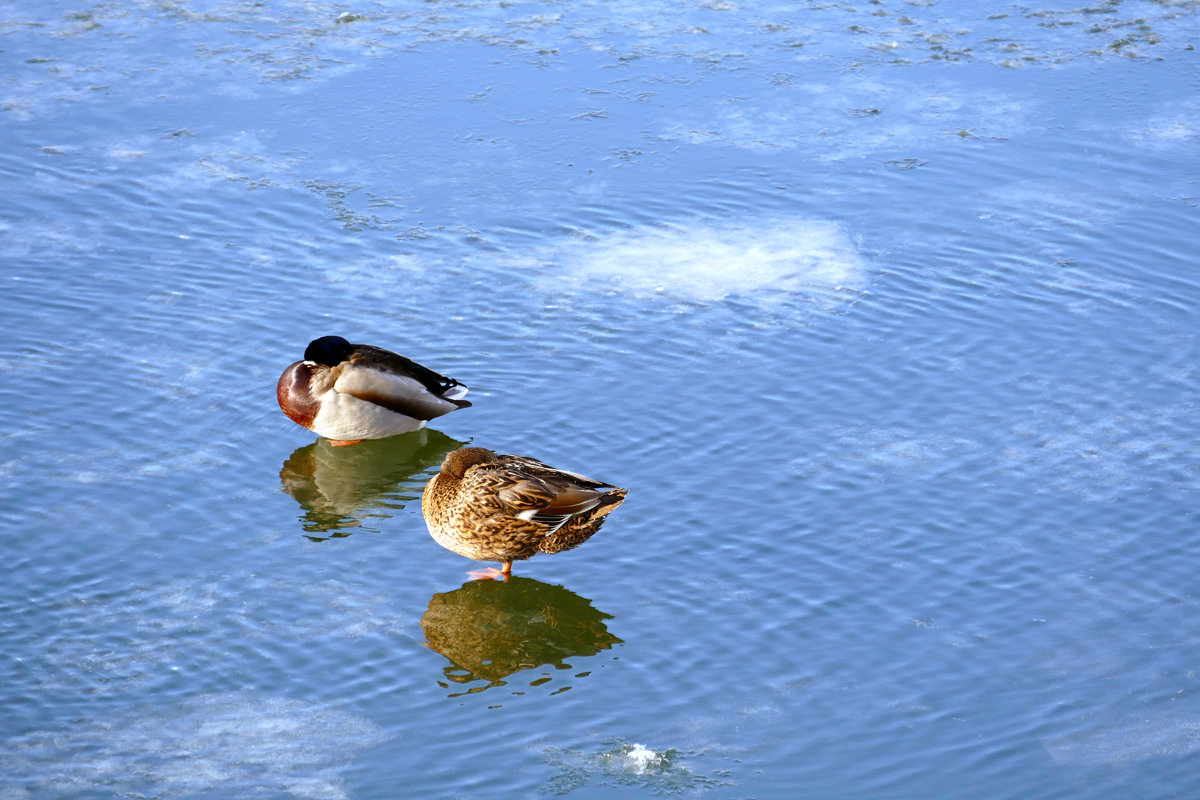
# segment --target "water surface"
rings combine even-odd
[[[0,797],[391,797],[700,795],[721,798],[1175,797],[1194,794],[1198,762],[1196,508],[1200,477],[1196,416],[1200,113],[1196,2],[992,5],[964,2],[739,4],[506,2],[38,4],[17,0],[0,12],[0,314],[8,342],[0,361],[0,507],[9,546],[0,603]],[[532,456],[630,488],[629,499],[584,548],[519,564],[510,584],[466,582],[471,563],[434,544],[419,514],[420,489],[447,451],[467,442]],[[330,332],[397,350],[469,384],[474,405],[415,435],[333,449],[278,413],[273,383],[310,339]]]

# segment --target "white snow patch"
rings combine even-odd
[[[840,224],[823,220],[797,219],[772,219],[734,225],[704,224],[622,232],[583,242],[573,242],[535,259],[562,264],[562,271],[542,278],[543,289],[559,291],[592,287],[601,290],[615,290],[641,297],[659,296],[701,302],[717,301],[732,295],[795,295],[858,287],[865,282],[866,266],[851,238]]]

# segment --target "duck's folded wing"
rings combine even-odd
[[[529,520],[549,526],[548,534],[556,531],[574,516],[594,508],[603,496],[601,492],[579,487],[562,488],[537,479],[519,481],[506,485],[496,493],[499,499],[515,511],[514,516],[520,519]]]
[[[590,488],[573,486],[568,488],[560,488],[556,491],[550,504],[543,509],[543,513],[570,515],[582,513],[595,507],[605,493]]]
[[[510,480],[497,487],[496,496],[503,502],[514,510],[519,511],[543,509],[551,504],[554,499],[554,494],[543,482],[534,480]]]
[[[338,375],[333,387],[337,391],[380,406],[415,419],[429,420],[470,404],[463,400],[447,400],[429,391],[420,381],[395,372],[378,370],[345,362],[336,368]]]
[[[369,345],[355,345],[355,349],[349,360],[353,365],[412,379],[420,383],[432,394],[449,400],[458,401],[457,405],[462,408],[472,404],[462,399],[468,393],[468,388],[456,380],[440,374],[411,359],[399,354]]]
[[[543,481],[557,494],[575,489],[594,490],[603,490],[617,488],[578,473],[550,466],[536,459],[524,456],[507,455],[503,457],[507,463],[528,475]]]

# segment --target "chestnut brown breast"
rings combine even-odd
[[[313,372],[320,366],[301,361],[290,365],[282,374],[277,385],[277,398],[280,408],[291,420],[309,429],[319,410],[319,403],[311,391]]]

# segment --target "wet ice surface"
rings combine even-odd
[[[51,764],[41,764],[36,790],[29,795],[96,796],[109,793],[128,794],[132,786],[148,788],[167,796],[206,796],[216,791],[225,796],[254,797],[349,798],[341,773],[347,757],[380,741],[379,729],[368,720],[342,711],[304,705],[298,701],[236,693],[197,697],[174,706],[114,719],[90,720],[68,732],[51,736],[39,733],[9,741],[19,764],[21,757],[69,753],[73,756]]]
[[[1169,797],[1195,786],[1196,494],[1197,185],[1196,2],[1005,5],[929,1],[898,4],[523,3],[11,5],[2,12],[0,306],[9,345],[0,356],[0,516],[10,534],[0,604],[0,796],[326,797],[521,795],[776,797]],[[468,563],[433,544],[419,515],[420,487],[445,452],[467,441],[573,468],[632,489],[628,500],[585,548],[519,565],[512,585],[463,586]],[[311,337],[328,332],[394,348],[471,385],[474,404],[421,434],[347,449],[316,442],[274,408],[273,383]]]

